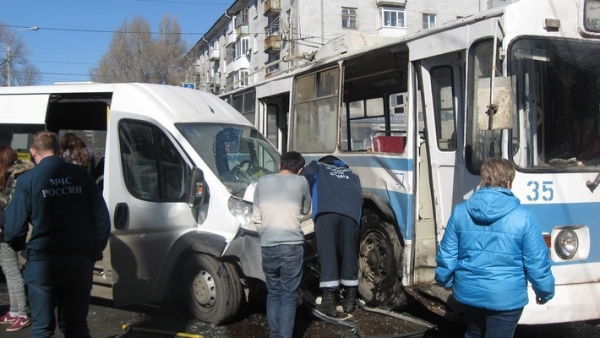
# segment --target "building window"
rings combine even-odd
[[[431,28],[436,26],[436,15],[434,14],[423,14],[423,27],[424,29]]]
[[[268,56],[267,64],[270,66],[265,69],[266,76],[267,75],[280,71],[279,70],[279,63],[275,63],[280,60],[280,54],[278,53],[270,53]]]
[[[232,85],[233,89],[241,88],[243,87],[247,87],[250,83],[248,75],[249,75],[249,71],[247,69],[243,69],[238,71],[233,74]]]
[[[248,25],[248,8],[246,8],[237,13],[237,14],[234,20],[235,20],[235,26],[236,28],[243,25]]]
[[[240,70],[239,73],[239,80],[238,78],[239,83],[239,87],[247,87],[249,84],[249,80],[248,76],[249,74],[248,70]]]
[[[249,50],[249,39],[248,37],[244,37],[242,38],[241,38],[236,41],[235,50],[235,59],[240,58],[238,57],[246,56]]]
[[[384,8],[380,8],[380,14],[382,22],[382,27],[405,28],[405,14],[404,9]]]
[[[226,54],[225,61],[227,64],[231,63],[235,59],[237,54],[236,49],[237,51],[236,44],[231,44],[226,47]]]
[[[265,29],[265,38],[267,38],[271,36],[275,36],[279,35],[280,22],[279,17],[279,16],[275,17],[269,17],[268,21],[268,25]]]
[[[342,8],[342,27],[345,28],[357,28],[357,9],[351,8]]]

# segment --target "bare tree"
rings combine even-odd
[[[15,84],[19,86],[28,86],[37,84],[40,79],[40,72],[38,67],[33,64],[26,64],[22,66],[16,74],[13,74],[14,78],[13,81],[13,85]]]
[[[181,36],[181,30],[176,17],[171,20],[166,14],[160,22],[158,37],[153,38],[149,23],[142,17],[135,17],[131,23],[126,22],[114,33],[108,52],[102,56],[99,66],[90,70],[90,78],[96,82],[134,82],[172,84],[178,84],[180,68],[178,61],[185,52],[186,45]]]
[[[28,58],[29,52],[23,39],[11,29],[0,21],[0,46],[4,47],[0,49],[0,51],[5,51],[0,57],[0,83],[4,86],[8,84],[7,77],[8,68],[7,65],[7,57],[6,50],[10,39],[12,83],[20,86],[29,85],[36,85],[40,78],[39,69],[34,65],[29,63]]]
[[[181,68],[179,61],[186,51],[186,43],[181,36],[181,30],[176,17],[171,20],[168,16],[164,16],[159,25],[159,31],[160,35],[158,40],[154,43],[154,65],[159,83],[168,84],[178,84],[181,80]]]

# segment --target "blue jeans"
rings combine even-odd
[[[467,330],[464,336],[466,338],[477,338],[482,337],[482,334],[485,333],[485,338],[509,338],[513,337],[515,331],[523,310],[523,308],[514,310],[502,311],[492,310],[461,304],[467,325]]]
[[[268,293],[267,298],[267,320],[269,328],[269,338],[291,338],[293,332],[297,302],[297,295],[302,276],[302,269],[304,254],[304,249],[301,243],[293,245],[284,244],[270,247],[262,247],[262,266],[265,274]]]
[[[28,251],[28,259],[23,276],[27,287],[30,304],[32,319],[31,337],[42,338],[53,338],[56,326],[55,309],[57,310],[59,328],[63,333],[65,338],[81,338],[90,337],[87,322],[90,295],[92,284],[94,263],[86,253],[79,252],[61,253],[40,253]]]

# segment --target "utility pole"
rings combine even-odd
[[[324,0],[321,0],[321,46],[323,46],[325,42],[324,37],[324,21],[325,23],[324,16]]]
[[[6,60],[7,64],[7,85],[9,88],[12,84],[12,60],[11,43],[13,38],[16,33],[23,31],[31,30],[36,31],[40,28],[38,27],[28,27],[30,28],[25,28],[17,30],[11,34],[7,41],[7,56]]]

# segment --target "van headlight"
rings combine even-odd
[[[230,211],[235,218],[239,221],[242,228],[247,228],[251,225],[253,225],[252,218],[253,208],[253,204],[243,200],[231,196],[228,201],[228,206]]]
[[[579,240],[576,232],[570,229],[563,229],[556,235],[555,242],[555,249],[558,255],[562,259],[571,259],[576,254],[579,247]]]

